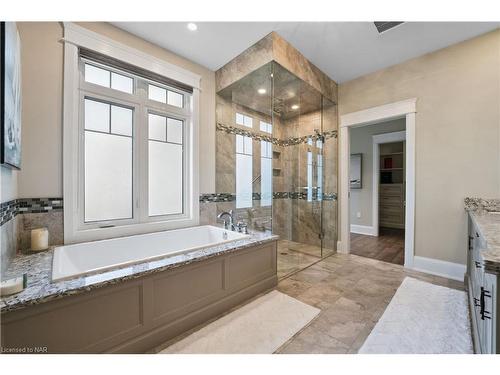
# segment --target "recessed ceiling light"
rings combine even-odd
[[[197,26],[195,23],[189,23],[188,22],[187,27],[190,31],[196,31],[198,27]]]
[[[267,92],[265,88],[260,88],[259,90],[258,88],[258,93],[262,95],[266,93]]]
[[[299,105],[295,104],[296,105],[292,105],[291,108],[293,110],[295,110],[299,109]]]

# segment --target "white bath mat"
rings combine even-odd
[[[391,353],[420,354],[442,354],[449,353],[464,354],[473,353],[472,341],[470,328],[466,292],[436,285],[407,277],[400,286],[384,313],[366,340],[359,352],[365,354],[372,353],[387,354]]]
[[[196,354],[227,354],[231,353],[250,354],[270,354],[274,352],[316,316],[320,310],[277,291],[273,291],[230,313],[213,322],[163,350],[159,353]]]

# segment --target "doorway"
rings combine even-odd
[[[351,253],[357,255],[400,265],[404,265],[405,211],[405,195],[406,171],[405,160],[406,138],[405,119],[401,118],[371,125],[367,125],[350,129],[350,211]]]
[[[405,163],[404,174],[405,178],[404,191],[404,255],[404,266],[412,269],[414,256],[414,227],[415,193],[415,127],[416,99],[410,99],[346,114],[340,117],[340,156],[339,160],[340,178],[340,239],[338,245],[338,251],[344,253],[351,253],[351,219],[352,215],[350,204],[351,199],[350,178],[350,129],[366,126],[372,126],[380,123],[398,119],[402,119],[405,124],[405,148],[403,152]],[[379,217],[373,214],[378,209],[372,210],[373,219],[376,225],[372,225],[372,237],[379,237]],[[372,204],[378,207],[378,191]]]

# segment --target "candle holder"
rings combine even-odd
[[[49,237],[49,233],[47,228],[37,228],[39,229],[35,229],[31,230],[31,246],[30,251],[34,251],[34,252],[47,250],[49,247],[48,243]]]

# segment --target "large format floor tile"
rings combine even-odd
[[[464,283],[414,271],[405,270],[402,266],[355,255],[334,254],[280,281],[277,289],[301,301],[319,308],[321,312],[310,324],[277,350],[278,353],[357,353],[386,308],[405,277],[409,276],[435,284],[463,290]]]

